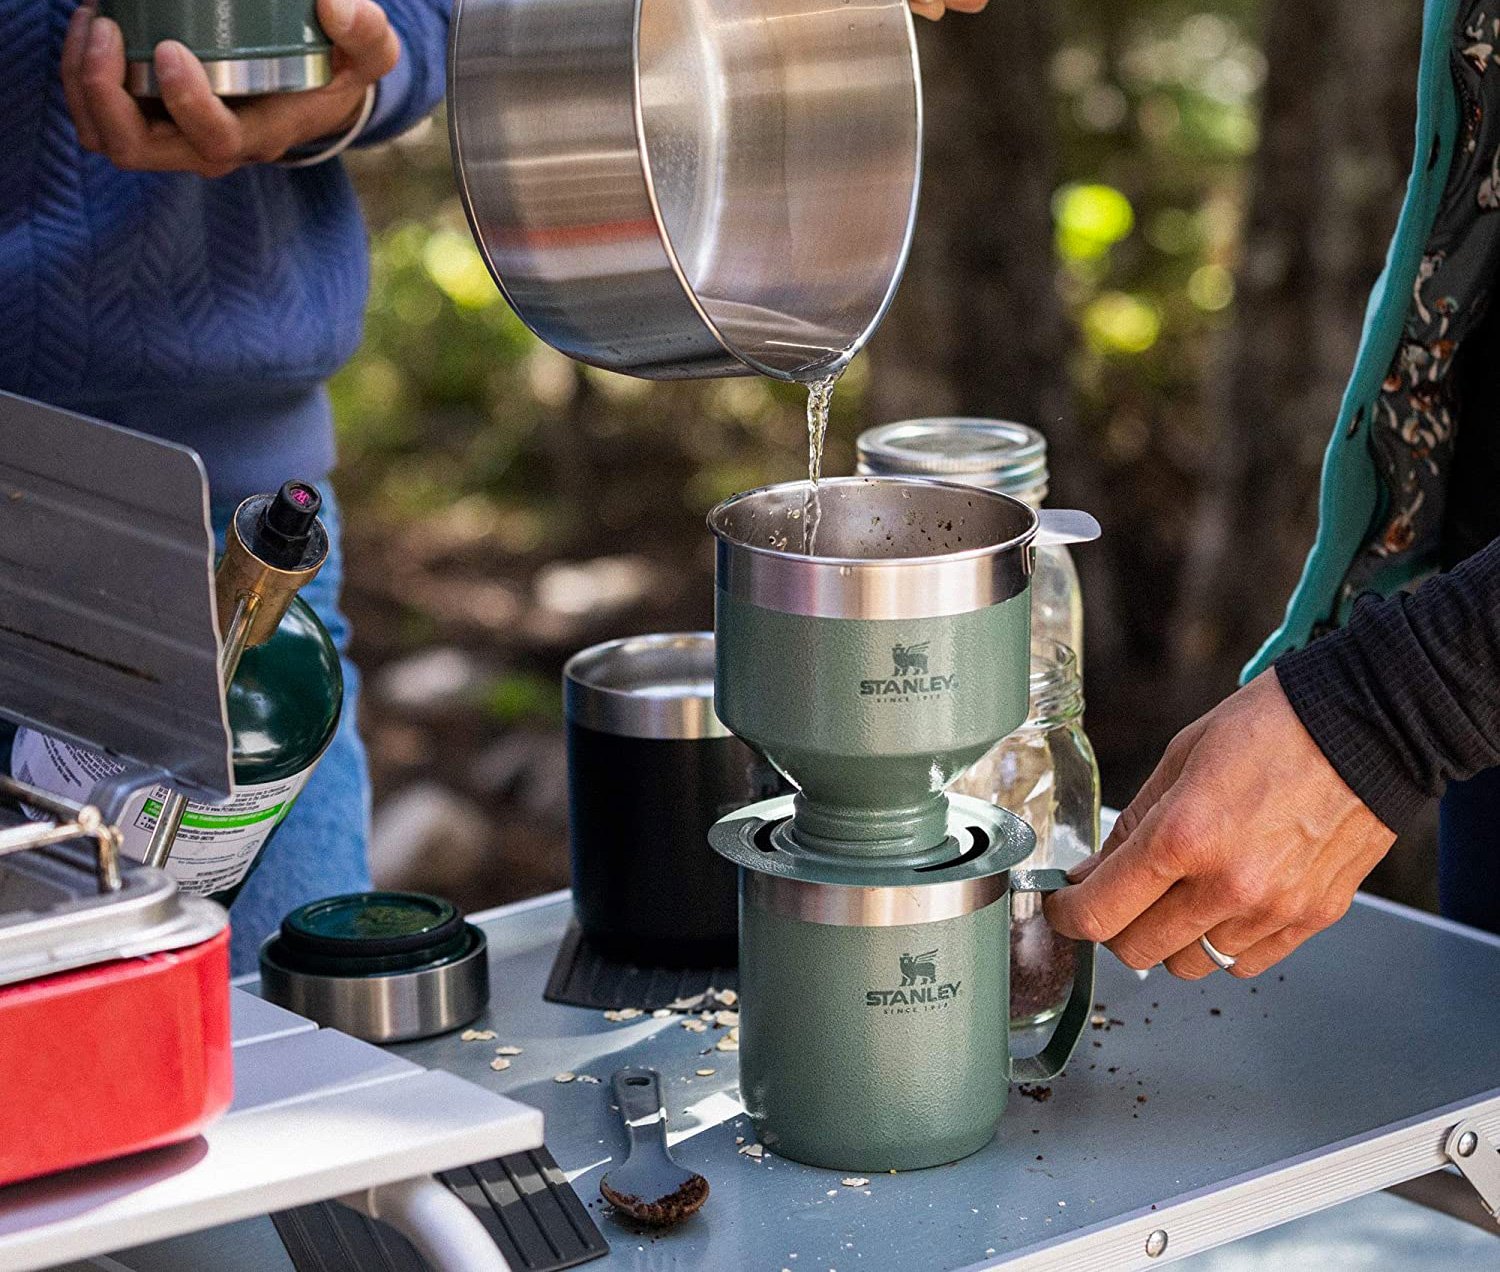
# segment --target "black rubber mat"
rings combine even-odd
[[[439,1176],[476,1214],[514,1272],[547,1272],[574,1267],[608,1254],[608,1245],[553,1158],[545,1149],[484,1162]],[[273,1222],[298,1272],[430,1272],[430,1267],[405,1238],[385,1224],[371,1220],[338,1203],[326,1202],[272,1215]]]
[[[613,961],[594,950],[575,923],[570,923],[551,969],[543,996],[550,1002],[609,1011],[632,1007],[650,1011],[702,998],[710,990],[738,990],[738,974],[735,968],[681,969],[654,968]]]

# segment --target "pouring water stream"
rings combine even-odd
[[[819,483],[833,392],[843,369],[808,385],[807,423],[808,427],[808,488],[804,495],[801,521],[803,528],[802,549],[803,555],[815,555],[818,524],[821,518]]]

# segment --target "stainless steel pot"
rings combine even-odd
[[[455,169],[472,230],[493,276],[518,315],[546,342],[579,361],[647,378],[670,379],[761,373],[783,380],[813,381],[840,369],[868,340],[890,303],[908,255],[919,181],[921,138],[920,86],[911,16],[902,0],[456,0],[448,100]]]

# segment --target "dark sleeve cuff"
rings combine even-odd
[[[1500,544],[1498,540],[1448,573],[1431,578],[1412,594],[1361,598],[1344,628],[1276,661],[1276,673],[1295,712],[1341,777],[1393,832],[1404,830],[1424,802],[1441,796],[1449,780],[1465,780],[1500,764]]]
[[[1273,669],[1294,712],[1338,775],[1393,833],[1402,833],[1432,796],[1412,779],[1396,750],[1387,743],[1384,729],[1371,719],[1369,703],[1359,684],[1358,657],[1345,630],[1318,639],[1305,648],[1280,657]]]

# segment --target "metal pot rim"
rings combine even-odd
[[[963,497],[968,502],[1002,503],[1015,510],[1026,528],[1001,542],[935,555],[884,557],[813,556],[749,542],[730,533],[725,524],[734,509],[757,496],[790,494],[808,489],[805,482],[784,483],[739,495],[716,506],[707,521],[717,540],[716,581],[719,594],[768,610],[814,618],[894,620],[921,620],[948,617],[990,608],[1025,593],[1030,583],[1031,553],[1027,550],[1042,526],[1038,513],[1020,500],[1000,493],[959,483],[920,478],[867,476],[831,479],[819,484],[824,493],[852,486],[937,491]]]
[[[683,268],[658,197],[655,169],[646,132],[641,79],[641,14],[645,0],[634,0],[634,19],[632,25],[632,60],[633,112],[638,155],[641,162],[647,200],[667,262],[685,297],[711,337],[724,351],[757,373],[783,382],[810,383],[841,372],[872,337],[892,305],[908,261],[915,232],[923,157],[924,110],[919,58],[915,40],[914,19],[908,6],[903,6],[910,33],[909,44],[915,100],[916,128],[913,178],[901,251],[896,261],[882,301],[859,335],[843,350],[794,374],[771,367],[728,338],[720,324],[709,314]]]
[[[566,721],[615,737],[655,740],[693,741],[733,736],[715,714],[713,701],[714,633],[699,631],[637,635],[595,644],[570,656],[563,669]],[[611,683],[595,673],[617,656],[662,650],[707,653],[703,691],[668,694],[641,693],[642,683],[630,688]]]
[[[818,486],[820,491],[845,487],[879,485],[946,489],[965,496],[1004,501],[1024,511],[1030,518],[1029,529],[1003,542],[955,552],[889,558],[812,556],[801,553],[746,542],[729,534],[720,524],[731,509],[744,501],[763,495],[787,493],[803,489],[809,484],[805,480],[779,483],[734,495],[715,506],[707,516],[709,528],[721,544],[730,549],[806,566],[827,566],[864,569],[898,570],[976,561],[1025,548],[1036,536],[1041,523],[1036,511],[1022,501],[1002,492],[945,479],[910,476],[865,475],[822,479]]]

